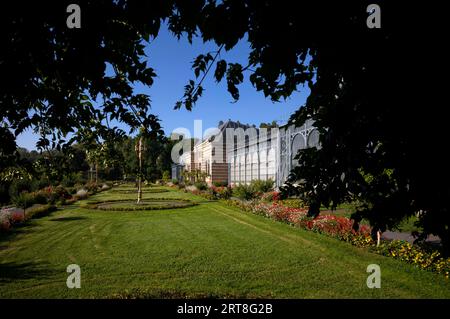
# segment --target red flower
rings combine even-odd
[[[22,212],[18,211],[15,211],[11,214],[10,219],[13,224],[18,223],[20,223],[24,221],[25,219],[25,213],[23,210]]]

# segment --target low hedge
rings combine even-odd
[[[111,192],[118,193],[128,194],[129,193],[137,194],[137,189],[122,189],[118,188],[120,189],[111,189]],[[155,189],[149,188],[151,189],[144,189],[146,188],[142,189],[142,193],[161,193],[168,192],[168,190],[166,189]]]
[[[46,204],[48,205],[45,205],[33,207],[30,208],[25,211],[26,218],[38,218],[46,216],[52,212],[57,210],[57,207],[54,205]]]
[[[16,225],[19,225],[25,223],[32,218],[38,218],[46,216],[58,208],[54,205],[46,204],[48,205],[40,205],[34,206],[25,210],[16,208],[5,208],[0,211],[0,232],[4,232],[8,231]]]
[[[143,200],[143,202],[161,201],[165,201],[169,202],[172,201],[183,202],[183,204],[160,205],[150,206],[143,204],[140,206],[137,204],[133,206],[127,207],[102,207],[99,205],[111,203],[130,202],[130,203],[135,201],[129,200],[118,199],[116,200],[92,201],[84,204],[79,207],[90,209],[95,209],[109,211],[133,211],[152,210],[156,210],[173,209],[190,207],[194,206],[198,204],[189,200],[176,198],[171,199],[167,198],[152,198]]]

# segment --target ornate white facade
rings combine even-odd
[[[318,132],[312,125],[312,121],[307,121],[302,127],[296,127],[293,125],[270,129],[266,134],[262,134],[259,128],[257,135],[246,139],[245,144],[228,151],[229,174],[229,184],[234,185],[248,183],[255,179],[267,180],[271,179],[275,182],[275,186],[281,186],[287,179],[290,171],[297,163],[294,158],[299,149],[310,147],[318,146],[319,142],[319,136]]]
[[[206,174],[207,183],[224,182],[230,185],[247,184],[256,179],[265,180],[273,180],[276,187],[283,185],[287,179],[291,170],[297,163],[295,157],[299,149],[304,149],[310,147],[317,147],[319,143],[319,133],[313,126],[312,120],[308,120],[305,124],[300,127],[288,125],[270,129],[258,128],[230,121],[219,124],[219,132],[216,136],[208,138],[195,145],[192,151],[184,153],[180,158],[180,164],[173,165],[173,178],[181,179],[181,170],[190,171],[198,170]]]

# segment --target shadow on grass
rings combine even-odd
[[[49,216],[51,216],[61,210],[57,208],[57,209],[44,214],[40,216],[36,216],[26,220],[26,221],[19,224],[16,224],[11,228],[7,231],[3,232],[0,232],[0,250],[7,248],[7,245],[1,245],[14,240],[18,236],[22,234],[29,234],[35,232],[35,227],[38,219]]]
[[[35,226],[36,221],[34,220],[29,220],[21,224],[14,225],[14,227],[9,230],[5,232],[1,232],[0,235],[0,244],[9,242],[13,240],[18,236],[22,234],[29,234],[35,231],[33,226]],[[4,249],[7,246],[0,245],[0,250]]]
[[[8,263],[0,263],[0,283],[4,283],[22,279],[37,279],[35,278],[43,279],[51,277],[55,272],[55,271],[49,269],[45,264],[28,262],[24,263],[19,263],[12,262]]]
[[[71,217],[62,217],[50,219],[50,221],[64,222],[65,221],[75,221],[88,219],[89,218],[78,216],[79,217],[75,216]]]

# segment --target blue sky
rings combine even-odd
[[[197,55],[217,50],[217,46],[211,42],[204,44],[201,39],[195,38],[192,45],[184,38],[179,40],[163,27],[157,38],[151,41],[146,48],[146,52],[148,59],[148,65],[154,68],[158,76],[155,80],[154,85],[150,88],[139,84],[135,86],[136,92],[149,94],[151,101],[151,112],[160,118],[162,127],[168,136],[174,128],[184,127],[193,132],[194,120],[202,120],[203,130],[217,126],[219,121],[230,119],[246,123],[258,125],[262,122],[270,122],[274,120],[285,122],[294,111],[304,104],[309,93],[308,88],[300,88],[300,92],[294,94],[286,101],[274,103],[264,97],[263,92],[257,92],[248,80],[250,73],[246,73],[244,83],[239,86],[240,92],[240,100],[235,103],[227,91],[225,80],[218,85],[213,78],[214,66],[203,83],[204,90],[203,95],[191,112],[184,109],[178,110],[173,110],[176,101],[182,97],[184,85],[191,79],[196,79],[190,65]],[[250,50],[248,44],[244,39],[232,50],[228,52],[222,52],[220,57],[230,62],[237,62],[246,67],[248,54]],[[35,149],[36,136],[29,130],[18,137],[18,145],[30,149]],[[119,125],[127,130],[125,126]]]

